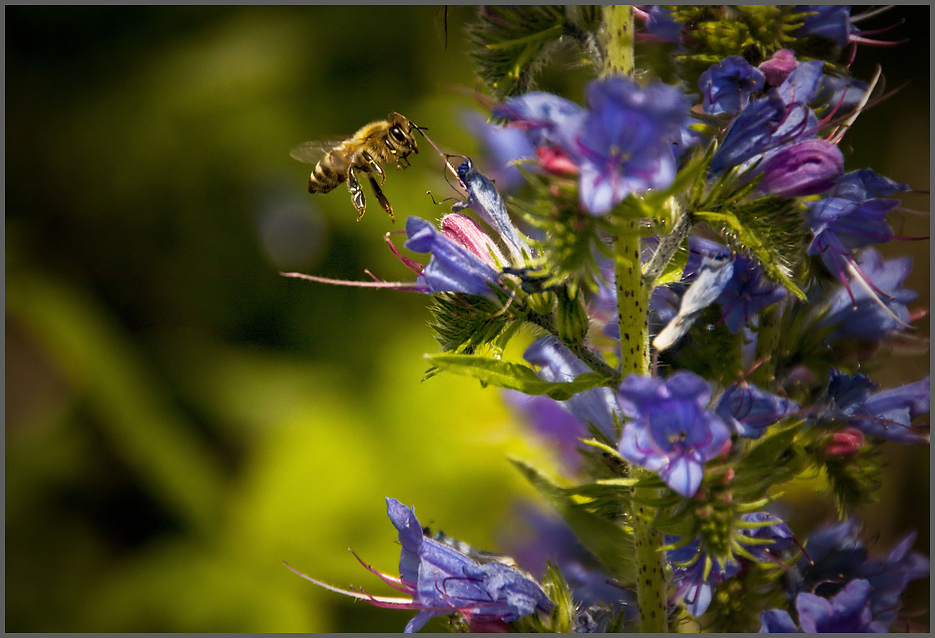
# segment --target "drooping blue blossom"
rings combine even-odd
[[[721,396],[714,410],[734,432],[743,438],[758,439],[765,433],[767,427],[798,410],[798,403],[769,393],[747,383],[738,383],[728,387]]]
[[[480,563],[447,545],[426,536],[413,511],[395,499],[387,498],[387,513],[397,531],[401,548],[398,578],[361,564],[389,585],[409,597],[374,596],[363,591],[344,590],[310,577],[290,567],[293,572],[324,588],[385,608],[419,610],[406,626],[405,633],[415,633],[435,616],[460,613],[469,627],[476,631],[507,630],[507,624],[538,611],[548,613],[555,607],[538,584],[513,567],[500,562]]]
[[[549,382],[566,382],[574,380],[578,375],[592,371],[562,343],[553,336],[538,339],[528,347],[523,356],[526,361],[539,367],[537,374],[543,379]],[[596,426],[611,440],[616,440],[615,415],[619,415],[620,409],[613,391],[609,388],[600,387],[577,393],[569,399],[557,403],[582,423],[590,423]]]
[[[839,198],[828,198],[807,203],[806,223],[813,233],[814,237],[807,250],[808,254],[820,256],[829,271],[840,281],[846,281],[846,273],[853,260],[851,253],[853,249],[886,242],[893,238],[893,232],[886,220],[886,215],[899,204],[899,200],[878,198],[857,202]]]
[[[865,434],[902,443],[928,442],[928,435],[913,427],[911,423],[915,417],[930,413],[930,385],[928,376],[921,380],[872,394],[870,390],[875,387],[866,375],[850,375],[831,369],[828,396],[832,408],[831,417],[858,429]]]
[[[666,558],[673,568],[672,580],[677,587],[669,602],[683,601],[687,610],[694,616],[700,616],[707,610],[718,584],[736,575],[740,570],[740,564],[732,558],[723,565],[708,558],[701,549],[698,539],[694,539],[686,546],[666,552]],[[666,535],[667,544],[674,544],[679,538]]]
[[[612,77],[592,82],[587,90],[590,109],[586,110],[574,103],[547,93],[535,92],[509,99],[494,109],[494,116],[509,118],[529,132],[531,141],[538,146],[558,145],[580,169],[579,194],[582,206],[593,215],[604,214],[633,192],[665,188],[671,184],[678,167],[677,158],[686,144],[696,142],[697,138],[688,131],[690,105],[687,97],[677,88],[657,82],[642,88],[637,83],[622,77]]]
[[[462,185],[468,192],[467,203],[458,203],[452,206],[452,211],[458,211],[469,207],[494,229],[499,233],[506,243],[515,265],[522,265],[525,261],[524,252],[531,257],[532,251],[511,220],[502,198],[491,181],[484,175],[475,169],[472,161],[468,157],[457,167],[457,175]]]
[[[778,88],[769,90],[765,97],[752,100],[736,117],[722,143],[714,154],[709,169],[709,175],[715,176],[730,168],[775,151],[783,146],[817,136],[818,122],[816,115],[807,105],[815,96],[820,86],[821,72],[823,65],[820,60],[800,64],[791,71],[786,79]]]
[[[678,371],[667,380],[631,375],[621,385],[619,396],[622,410],[631,420],[625,427],[619,450],[622,456],[633,463],[657,473],[668,486],[681,495],[690,498],[698,491],[704,474],[704,463],[716,457],[729,441],[730,431],[721,418],[706,409],[712,394],[710,386],[704,379],[689,371]]]
[[[487,122],[485,118],[472,110],[464,116],[469,128],[474,132],[490,155],[490,161],[486,171],[501,191],[508,191],[523,184],[525,180],[516,166],[511,164],[515,160],[535,157],[536,150],[524,132],[516,128],[504,127]]]
[[[417,632],[431,617],[458,612],[465,616],[468,622],[510,622],[540,610],[548,613],[554,607],[539,585],[514,568],[499,562],[480,564],[449,547],[423,535],[422,528],[411,509],[394,499],[387,498],[388,515],[399,533],[399,541],[402,546],[399,568],[401,580],[409,593],[414,595],[421,611],[406,625],[406,632]]]
[[[851,5],[800,5],[795,7],[795,13],[811,12],[815,14],[806,18],[803,24],[796,33],[796,37],[819,36],[827,38],[835,42],[840,48],[848,44],[851,35],[855,30],[851,23],[850,16]]]
[[[901,286],[912,268],[912,257],[902,257],[885,260],[880,252],[871,248],[861,252],[847,285],[838,288],[828,299],[829,309],[818,326],[823,327],[838,326],[835,330],[827,336],[826,341],[832,343],[846,336],[869,340],[883,340],[895,332],[906,328],[910,319],[910,314],[907,305],[918,297],[918,292]]]
[[[408,249],[421,253],[430,253],[431,257],[418,279],[427,285],[431,293],[448,291],[484,296],[496,300],[496,296],[489,284],[497,284],[498,272],[471,251],[455,242],[440,231],[432,223],[415,216],[408,216],[406,223],[408,239],[404,245]]]
[[[878,174],[869,168],[847,172],[838,179],[833,189],[828,193],[827,197],[844,199],[855,202],[862,202],[880,196],[885,197],[899,191],[907,191],[911,189],[906,183],[899,183]]]
[[[674,179],[678,166],[674,145],[682,142],[682,129],[687,128],[689,105],[688,97],[675,87],[656,82],[642,88],[634,81],[621,77],[610,77],[591,83],[588,88],[590,110],[577,151],[582,157],[579,193],[582,205],[592,214],[599,215],[607,212],[631,193],[668,187]],[[576,154],[567,148],[572,158]]]
[[[729,113],[736,114],[749,103],[751,93],[762,90],[766,79],[762,72],[748,63],[743,57],[735,55],[725,58],[713,65],[700,76],[698,84],[703,96],[702,107],[705,112],[711,114]]]

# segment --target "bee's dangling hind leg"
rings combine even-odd
[[[395,223],[395,219],[392,208],[377,182],[372,175],[368,175],[371,186],[377,198],[381,205],[388,214],[392,222]]]
[[[352,201],[358,212],[357,222],[361,220],[365,212],[366,202],[364,194],[355,169],[348,170],[347,184],[352,197]],[[371,176],[371,183],[374,184],[373,178]]]

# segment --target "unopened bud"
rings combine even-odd
[[[853,427],[847,427],[833,435],[824,450],[825,454],[831,456],[849,456],[855,454],[862,447],[864,438],[862,432]]]
[[[556,293],[557,300],[556,327],[559,337],[566,345],[580,345],[584,342],[589,326],[587,313],[582,300],[582,295],[578,294],[570,295],[567,286],[563,286]]]

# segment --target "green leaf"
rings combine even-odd
[[[546,395],[558,401],[566,400],[580,392],[600,386],[608,382],[607,378],[596,373],[585,373],[578,376],[574,381],[562,383],[547,382],[540,379],[532,369],[526,365],[504,361],[480,355],[452,354],[432,354],[424,356],[434,367],[454,373],[472,377],[484,383],[507,389],[517,390],[529,395]]]
[[[522,461],[515,459],[510,459],[517,468],[546,500],[556,509],[586,548],[594,554],[622,585],[632,585],[636,580],[635,548],[632,533],[609,519],[593,514],[567,494],[564,489],[554,484],[539,471]]]

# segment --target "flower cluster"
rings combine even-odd
[[[545,472],[517,459],[515,465],[564,519],[563,525],[524,509],[536,528],[533,540],[510,550],[528,574],[501,555],[464,551],[424,534],[410,509],[388,498],[388,511],[402,545],[399,577],[373,572],[411,598],[395,599],[343,591],[377,605],[419,610],[406,631],[418,630],[432,616],[456,614],[468,630],[581,631],[620,629],[661,632],[680,614],[716,631],[879,631],[894,626],[907,583],[928,575],[928,559],[911,550],[915,536],[906,535],[885,559],[868,559],[853,520],[811,534],[780,518],[782,484],[820,472],[842,517],[872,499],[880,483],[880,446],[928,443],[929,378],[883,390],[861,370],[884,344],[912,335],[912,321],[928,309],[909,308],[919,295],[903,286],[912,265],[910,258],[885,259],[873,246],[897,239],[886,218],[901,202],[889,197],[910,188],[865,168],[847,171],[840,143],[867,105],[878,80],[853,79],[834,60],[868,40],[847,7],[639,7],[640,43],[675,43],[673,71],[682,83],[670,85],[620,66],[626,38],[612,37],[632,9],[608,6],[600,16],[586,9],[484,8],[472,30],[484,78],[500,101],[485,101],[495,124],[472,124],[493,146],[500,165],[483,171],[502,176],[496,184],[466,156],[455,166],[438,150],[463,197],[438,224],[410,215],[403,248],[428,256],[425,264],[390,249],[416,273],[413,282],[346,282],[299,275],[316,281],[417,291],[432,296],[432,328],[444,352],[429,356],[431,371],[465,375],[502,389],[505,400],[555,455],[568,479],[557,484]],[[504,89],[526,86],[546,40],[561,33],[575,37],[601,74],[586,85],[584,105],[554,93]],[[512,356],[508,346],[522,327],[534,331],[534,340]]]

